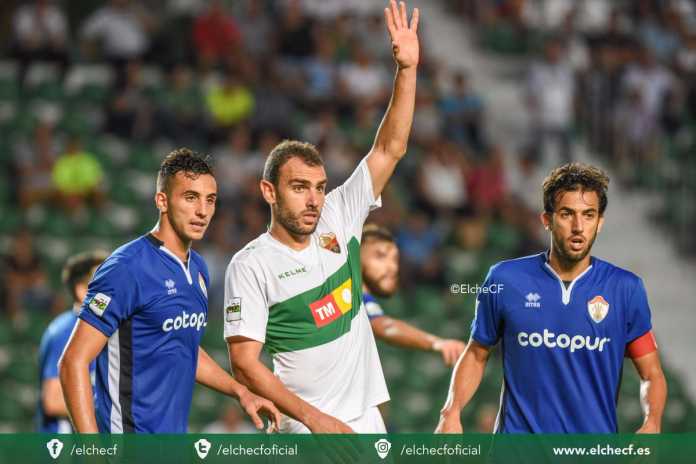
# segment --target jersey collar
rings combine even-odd
[[[165,246],[163,241],[160,240],[151,233],[149,233],[144,237],[152,244],[157,248],[163,251],[173,259],[180,265],[186,276],[188,283],[191,284],[193,282],[190,271],[191,253],[189,249],[186,265],[182,262],[180,258]]]
[[[567,305],[570,302],[572,290],[577,282],[590,272],[593,267],[595,260],[593,256],[590,257],[590,265],[581,273],[572,280],[570,284],[566,287],[563,281],[549,263],[549,249],[539,255],[541,259],[542,267],[546,273],[556,280],[557,280],[561,288],[563,305]]]

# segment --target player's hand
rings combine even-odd
[[[399,69],[406,69],[417,65],[419,60],[419,46],[417,34],[417,30],[419,19],[419,8],[414,8],[411,19],[411,22],[409,26],[405,2],[401,1],[398,8],[395,0],[390,0],[390,7],[384,10],[386,24],[391,38],[392,44],[393,55]]]
[[[281,418],[281,413],[272,402],[253,393],[246,388],[239,395],[239,401],[241,406],[249,416],[257,429],[264,430],[264,423],[260,415],[268,416],[271,422],[267,430],[270,433],[278,430]]]
[[[439,422],[434,432],[434,433],[439,434],[459,434],[463,433],[463,428],[458,414],[448,414],[450,415],[441,414]]]
[[[453,366],[457,361],[466,348],[466,344],[461,341],[453,339],[445,339],[436,341],[433,345],[433,350],[441,353],[443,360],[447,366]]]
[[[355,433],[353,429],[343,422],[330,415],[319,412],[305,424],[312,433],[336,434],[343,433],[351,434]]]

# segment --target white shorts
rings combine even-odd
[[[381,434],[386,433],[386,428],[380,412],[377,406],[369,408],[360,416],[345,423],[357,433],[362,434]],[[309,429],[302,423],[284,415],[280,425],[280,433],[300,434],[301,433],[311,433]]]

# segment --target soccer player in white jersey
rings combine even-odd
[[[264,198],[271,208],[271,223],[268,231],[251,242],[233,257],[228,267],[225,280],[225,335],[235,376],[253,391],[272,400],[286,416],[281,423],[280,431],[290,433],[384,433],[385,427],[377,406],[389,399],[373,335],[361,297],[360,239],[364,222],[371,209],[379,205],[379,197],[400,159],[404,156],[413,119],[419,51],[417,32],[419,13],[415,8],[409,23],[405,4],[392,2],[384,13],[397,67],[392,98],[370,151],[345,183],[325,195],[327,180],[321,157],[312,145],[295,141],[284,141],[273,149],[267,158],[260,186]],[[274,374],[258,359],[264,344],[273,357]]]

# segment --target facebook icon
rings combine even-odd
[[[54,439],[50,440],[46,445],[49,453],[51,457],[55,460],[59,457],[64,445],[60,440],[54,438]]]

